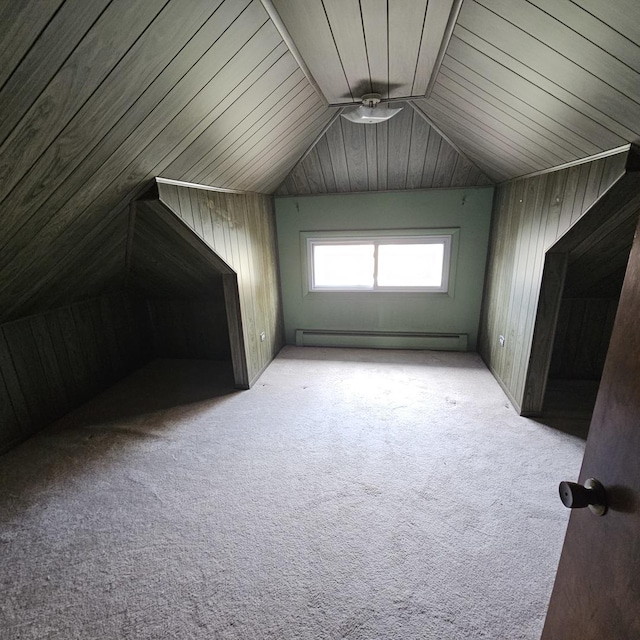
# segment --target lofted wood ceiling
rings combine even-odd
[[[461,5],[447,1],[418,2],[383,0],[379,2],[343,2],[324,0],[274,0],[302,55],[330,102],[346,102],[372,90],[393,97],[415,96],[413,103],[431,123],[484,173],[497,182],[555,167],[622,147],[640,138],[640,5],[634,0],[614,0],[604,3],[597,0],[464,0]],[[376,5],[377,23],[370,17]],[[453,21],[448,30],[446,15]]]
[[[392,108],[403,107],[402,111],[390,120],[375,126],[363,126],[341,118],[336,119],[320,140],[298,164],[276,191],[276,195],[289,195],[323,193],[478,186],[491,184],[491,180],[461,154],[429,124],[417,109],[413,109],[405,102],[389,104]]]
[[[425,168],[438,165],[443,175],[435,184],[455,184],[462,173],[499,181],[591,156],[637,140],[640,133],[640,5],[632,0],[349,0],[6,0],[0,8],[0,320],[16,317],[71,299],[121,288],[126,246],[128,205],[156,176],[228,189],[273,193],[284,181],[283,191],[294,192],[302,174],[308,182],[319,163],[325,190],[333,191],[326,155],[338,190],[434,187]],[[339,108],[372,90],[391,98],[415,96],[395,122],[356,130],[334,120]],[[416,119],[415,106],[430,125]]]
[[[439,126],[497,181],[545,169],[612,149],[637,140],[640,134],[640,5],[634,0],[575,0],[465,0],[431,95],[418,103]]]

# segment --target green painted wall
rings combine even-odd
[[[469,334],[469,350],[475,350],[483,288],[493,193],[493,187],[459,189],[289,197],[275,198],[286,342],[295,344],[295,329],[327,329],[381,331],[455,332]],[[304,295],[300,233],[306,231],[403,229],[460,227],[458,253],[452,293],[382,293],[378,292],[338,293],[311,293]]]

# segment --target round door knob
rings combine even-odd
[[[605,514],[607,509],[607,504],[606,491],[600,482],[594,478],[590,478],[586,481],[584,486],[576,483],[565,481],[561,482],[559,486],[559,491],[560,497],[564,505],[568,508],[581,508],[588,507],[593,514],[601,516]]]

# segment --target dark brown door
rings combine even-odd
[[[592,420],[579,481],[582,485],[589,478],[595,478],[603,484],[607,492],[609,511],[599,518],[585,508],[572,511],[542,638],[548,640],[623,640],[640,639],[640,250],[639,225],[631,252],[607,358]]]

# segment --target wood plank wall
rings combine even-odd
[[[162,203],[174,212],[228,264],[237,274],[243,335],[246,353],[249,383],[253,383],[279,351],[284,343],[277,256],[275,222],[272,197],[255,194],[234,194],[190,188],[158,183],[159,196]],[[265,333],[265,341],[260,340],[261,331]]]
[[[146,336],[144,310],[122,292],[84,301],[0,325],[0,452],[6,450],[34,433],[43,426],[61,416],[143,364],[150,356]]]
[[[482,313],[478,351],[519,411],[522,405],[543,268],[545,251],[571,227],[597,198],[624,173],[627,152],[584,164],[528,178],[516,179],[500,185],[496,190]],[[505,337],[504,348],[499,345],[499,334]]]

